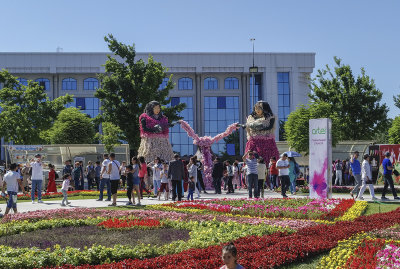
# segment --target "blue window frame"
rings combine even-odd
[[[218,89],[218,80],[214,77],[209,77],[204,79],[204,89],[207,90],[213,90]]]
[[[193,88],[193,80],[191,78],[183,77],[185,78],[180,78],[178,81],[178,89],[181,90],[192,90]]]
[[[50,89],[50,80],[45,78],[39,78],[34,81],[40,84],[39,85],[43,87],[45,91],[49,91]]]
[[[97,79],[95,78],[86,78],[84,81],[84,90],[96,90],[98,87],[99,83]]]
[[[250,111],[252,111],[256,102],[260,100],[262,100],[262,90],[261,75],[254,75],[254,77],[252,76],[250,76],[249,94],[250,103],[249,101],[250,107]]]
[[[167,86],[169,79],[170,78],[163,78],[163,80],[161,84],[159,86],[159,90],[165,89]]]
[[[235,122],[239,122],[239,96],[224,96],[222,97],[204,97],[204,117],[205,135],[213,137],[225,131],[227,127],[231,124]],[[223,139],[218,142],[212,145],[212,149],[215,154],[219,154],[226,151],[230,155],[235,155],[240,153],[234,151],[234,145],[232,150],[232,145],[227,145]]]
[[[24,78],[18,78],[17,81],[18,79],[19,83],[25,86],[28,86],[28,80]]]
[[[193,139],[189,137],[185,131],[178,124],[170,128],[170,134],[169,139],[172,146],[174,152],[179,152],[181,156],[188,155],[194,155],[194,150]],[[193,97],[171,97],[171,103],[167,106],[174,106],[180,103],[186,103],[186,108],[178,114],[184,120],[189,123],[190,126],[194,127],[193,101]]]
[[[77,80],[73,78],[67,78],[62,80],[62,90],[77,90]]]
[[[88,98],[78,97],[76,98],[74,97],[72,102],[65,105],[66,108],[72,107],[76,107],[80,109],[84,113],[88,115],[92,118],[96,117],[100,112],[100,103],[98,98],[91,98],[93,97]]]
[[[290,89],[289,76],[289,72],[278,72],[277,74],[278,88],[278,112],[279,122],[280,124],[287,121],[288,116],[290,113]],[[279,140],[283,140],[283,135],[284,131],[285,130],[281,129],[279,131],[280,135]]]
[[[225,79],[224,83],[225,89],[239,89],[239,80],[237,78],[233,77],[229,77]]]

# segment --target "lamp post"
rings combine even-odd
[[[252,106],[251,107],[255,104],[257,100],[256,101],[255,88],[255,76],[254,74],[258,72],[258,66],[257,68],[254,64],[254,44],[255,38],[250,38],[251,43],[252,41],[253,54],[252,63],[252,67],[249,68],[249,71],[252,75],[252,89],[251,89],[253,96],[253,98],[251,98],[252,104],[251,104]]]

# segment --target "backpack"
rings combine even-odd
[[[299,166],[298,163],[295,163],[294,171],[297,176],[300,172]]]

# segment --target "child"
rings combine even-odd
[[[125,167],[126,176],[127,184],[127,189],[128,203],[127,201],[126,205],[134,205],[135,203],[135,199],[133,191],[134,191],[133,188],[134,177],[132,172],[133,170],[133,166],[131,165],[129,165]],[[133,204],[132,201],[132,197],[133,199]]]
[[[224,246],[222,250],[222,259],[225,264],[224,266],[220,267],[220,269],[244,269],[244,267],[237,263],[237,250],[234,244],[232,243],[229,244]]]
[[[70,174],[64,174],[63,177],[63,181],[61,191],[63,195],[63,199],[61,205],[61,206],[65,206],[70,204],[72,203],[68,202],[67,193],[70,183],[71,178]]]
[[[194,176],[191,176],[190,178],[188,191],[188,195],[187,199],[189,200],[189,197],[193,202],[194,198],[193,200],[193,196],[195,189],[195,181]]]
[[[168,165],[169,164],[165,163],[163,165],[163,170],[162,170],[160,175],[161,179],[161,185],[160,189],[158,193],[158,200],[160,200],[161,194],[165,189],[166,193],[166,194],[164,198],[166,200],[168,200],[169,196],[169,188],[168,171]]]

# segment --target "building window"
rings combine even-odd
[[[277,74],[278,88],[278,107],[279,127],[280,125],[279,134],[279,140],[284,140],[284,132],[283,125],[285,121],[286,123],[289,113],[290,115],[290,91],[289,76],[289,72],[278,72]]]
[[[193,139],[189,137],[185,131],[178,124],[170,128],[170,134],[169,139],[172,146],[174,152],[179,152],[181,156],[188,155],[194,155],[194,150]],[[186,103],[186,108],[178,114],[184,119],[193,129],[194,123],[193,116],[194,118],[193,109],[193,97],[172,97],[171,100],[170,106],[175,106],[181,103]]]
[[[209,77],[204,80],[204,89],[207,90],[213,90],[218,89],[218,80],[216,78],[212,77]]]
[[[25,86],[28,86],[28,80],[24,78],[18,78],[17,81],[18,79],[19,83]]]
[[[62,90],[77,90],[77,80],[72,78],[67,78],[62,80]]]
[[[204,97],[204,113],[205,135],[213,137],[225,131],[227,127],[231,124],[235,122],[239,122],[239,97],[235,96],[225,96],[221,97]],[[225,143],[224,138],[218,142],[212,145],[212,149],[215,154],[218,154],[226,152],[230,155],[235,155],[240,153],[232,150],[232,146]]]
[[[78,97],[74,97],[72,102],[65,105],[66,108],[73,107],[79,108],[80,109],[82,113],[84,113],[88,115],[92,118],[94,118],[99,114],[100,110],[100,103],[98,98],[91,98],[93,97],[88,98]]]
[[[169,79],[170,78],[163,78],[163,80],[161,84],[160,84],[158,89],[161,90],[165,89],[167,86]]]
[[[249,93],[250,93],[249,97],[250,103],[249,101],[250,107],[250,113],[253,109],[256,102],[257,104],[257,101],[262,100],[262,94],[261,89],[262,91],[261,79],[261,75],[254,75],[254,78],[251,74],[250,78],[249,83],[250,81],[249,88]]]
[[[35,82],[39,83],[40,86],[44,88],[45,92],[46,91],[50,90],[50,80],[45,78],[38,78],[40,79],[36,79]]]
[[[238,79],[233,77],[230,77],[225,79],[225,89],[239,89],[239,81]]]
[[[180,78],[178,82],[178,89],[181,90],[192,90],[193,88],[193,83],[191,78],[186,78],[187,77],[183,78]]]
[[[96,90],[98,87],[98,80],[95,78],[88,78],[84,80],[84,90]]]

